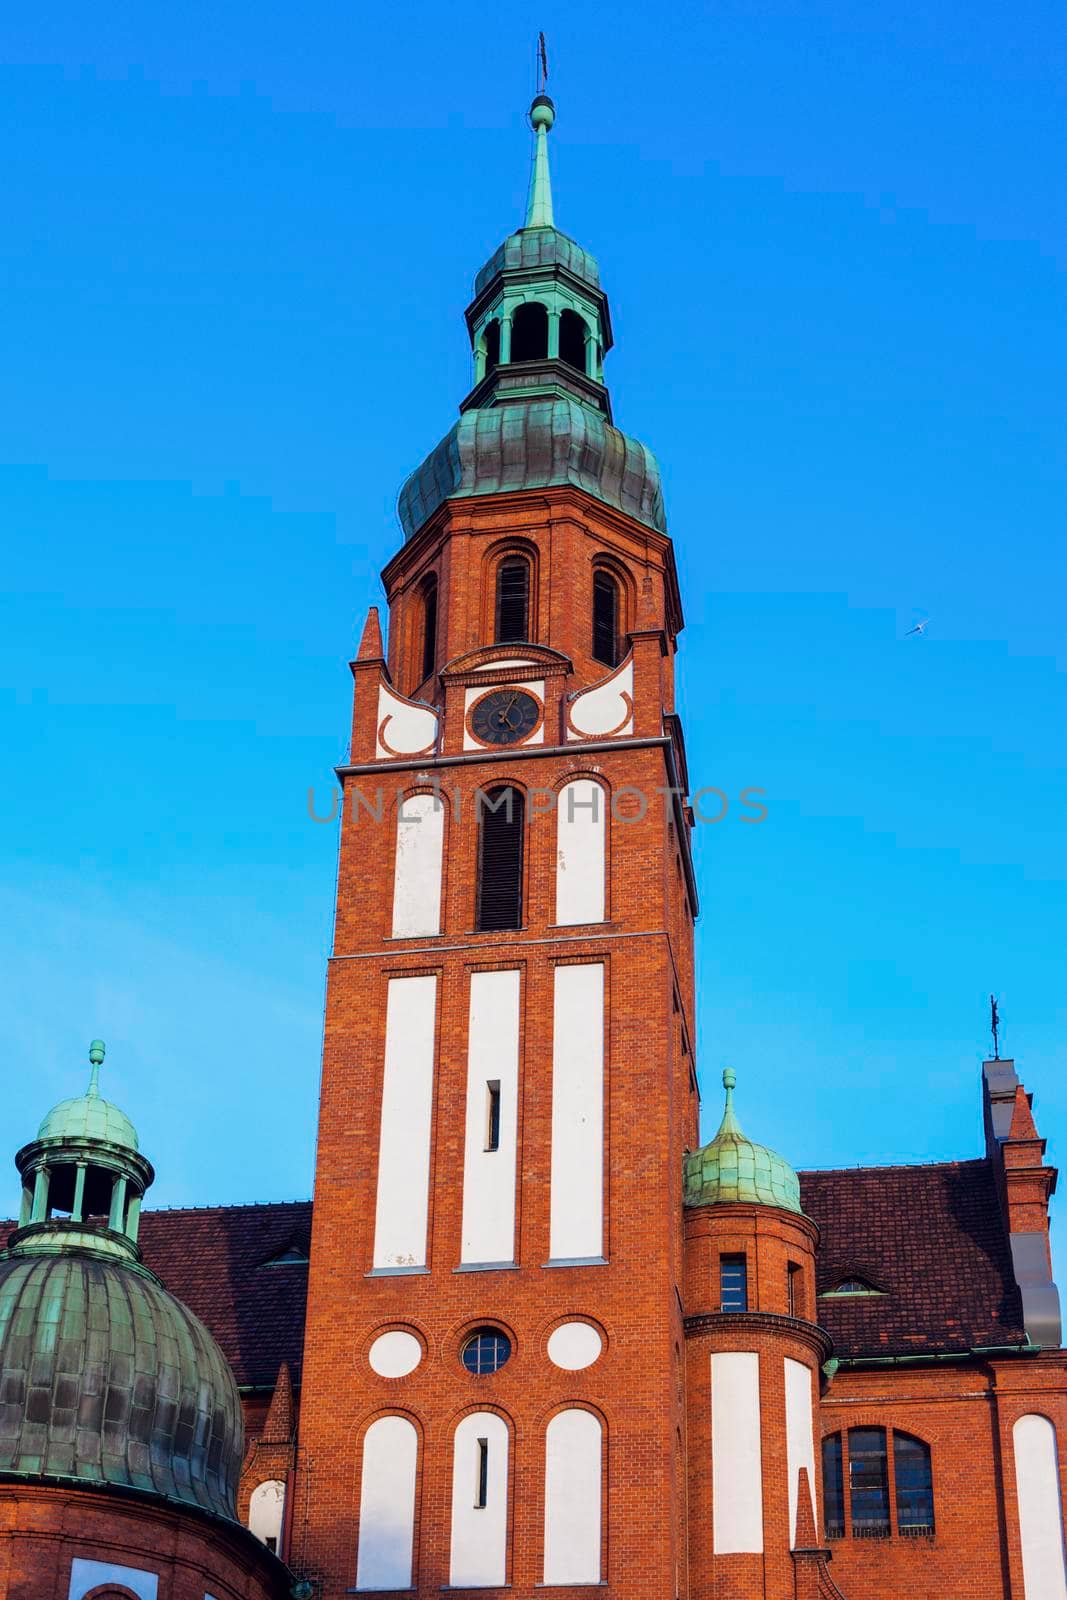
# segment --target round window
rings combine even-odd
[[[467,1370],[474,1375],[485,1375],[494,1373],[507,1362],[511,1354],[511,1341],[500,1329],[487,1327],[478,1330],[466,1340],[462,1348],[461,1359]]]

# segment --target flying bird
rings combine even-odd
[[[922,635],[929,625],[931,619],[924,619],[906,632],[905,637],[915,634]]]

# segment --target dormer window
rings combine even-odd
[[[854,1274],[839,1280],[832,1288],[821,1292],[820,1299],[835,1296],[876,1296],[885,1293],[865,1279]]]

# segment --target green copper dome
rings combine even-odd
[[[90,1048],[91,1079],[84,1095],[62,1101],[49,1112],[40,1125],[37,1136],[38,1140],[52,1139],[79,1140],[86,1138],[101,1139],[134,1151],[139,1149],[137,1133],[131,1121],[121,1109],[101,1097],[99,1090],[99,1068],[104,1058],[104,1047],[102,1041],[94,1040]]]
[[[446,499],[571,483],[662,533],[667,527],[657,458],[645,445],[615,428],[602,414],[566,395],[548,399],[467,411],[403,486],[397,507],[406,538],[411,538]]]
[[[686,1155],[684,1173],[684,1200],[687,1207],[729,1202],[768,1205],[801,1214],[799,1179],[795,1171],[780,1155],[744,1137],[733,1109],[734,1072],[728,1068],[722,1074],[727,1099],[722,1122],[713,1140],[702,1148]]]
[[[0,1264],[0,1472],[69,1478],[151,1492],[234,1520],[236,1488],[243,1454],[243,1426],[239,1393],[227,1361],[209,1331],[146,1270],[72,1252],[52,1255],[9,1254]]]

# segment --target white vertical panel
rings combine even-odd
[[[1067,1597],[1061,1491],[1055,1426],[1044,1415],[1028,1414],[1019,1418],[1012,1429],[1021,1542],[1025,1600],[1063,1600]]]
[[[520,971],[516,970],[472,973],[469,1005],[468,1064],[461,1257],[463,1263],[511,1262],[514,1258],[518,1075],[520,1020]],[[487,1151],[489,1082],[499,1083],[499,1143],[496,1151]]]
[[[436,976],[389,979],[386,1013],[385,1055],[381,1115],[373,1265],[375,1269],[425,1265],[434,1053]]]
[[[444,826],[444,804],[434,794],[418,794],[406,798],[398,809],[392,923],[392,936],[397,937],[436,935],[440,930],[440,915]]]
[[[567,925],[603,921],[605,913],[605,868],[607,796],[601,785],[591,779],[579,778],[565,785],[558,794],[557,805],[556,924]]]
[[[602,1430],[599,1420],[586,1410],[574,1409],[559,1413],[550,1420],[546,1433],[546,1461],[543,1583],[548,1584],[596,1583],[600,1581],[601,1540]]]
[[[274,1539],[274,1550],[279,1549],[284,1509],[285,1485],[281,1480],[268,1480],[261,1483],[254,1489],[250,1498],[248,1527],[250,1532],[264,1543],[270,1539]]]
[[[364,1437],[356,1583],[357,1589],[380,1590],[405,1589],[411,1587],[418,1448],[417,1430],[407,1418],[386,1415],[372,1423]]]
[[[714,1553],[763,1552],[763,1522],[759,1358],[757,1353],[713,1353],[711,1360],[713,1541]]]
[[[786,1432],[790,1538],[791,1548],[796,1546],[798,1490],[798,1475],[801,1468],[807,1469],[812,1518],[817,1530],[818,1522],[815,1495],[815,1469],[813,1423],[813,1380],[811,1368],[791,1358],[785,1358],[785,1386]]]
[[[452,1587],[479,1587],[498,1586],[506,1584],[507,1548],[508,1430],[503,1418],[493,1413],[478,1413],[465,1416],[455,1428],[451,1526],[450,1582]],[[479,1439],[487,1440],[488,1464],[486,1505],[476,1505],[479,1473]]]
[[[603,1244],[604,964],[557,965],[554,978],[550,1254],[553,1259],[600,1257]]]

